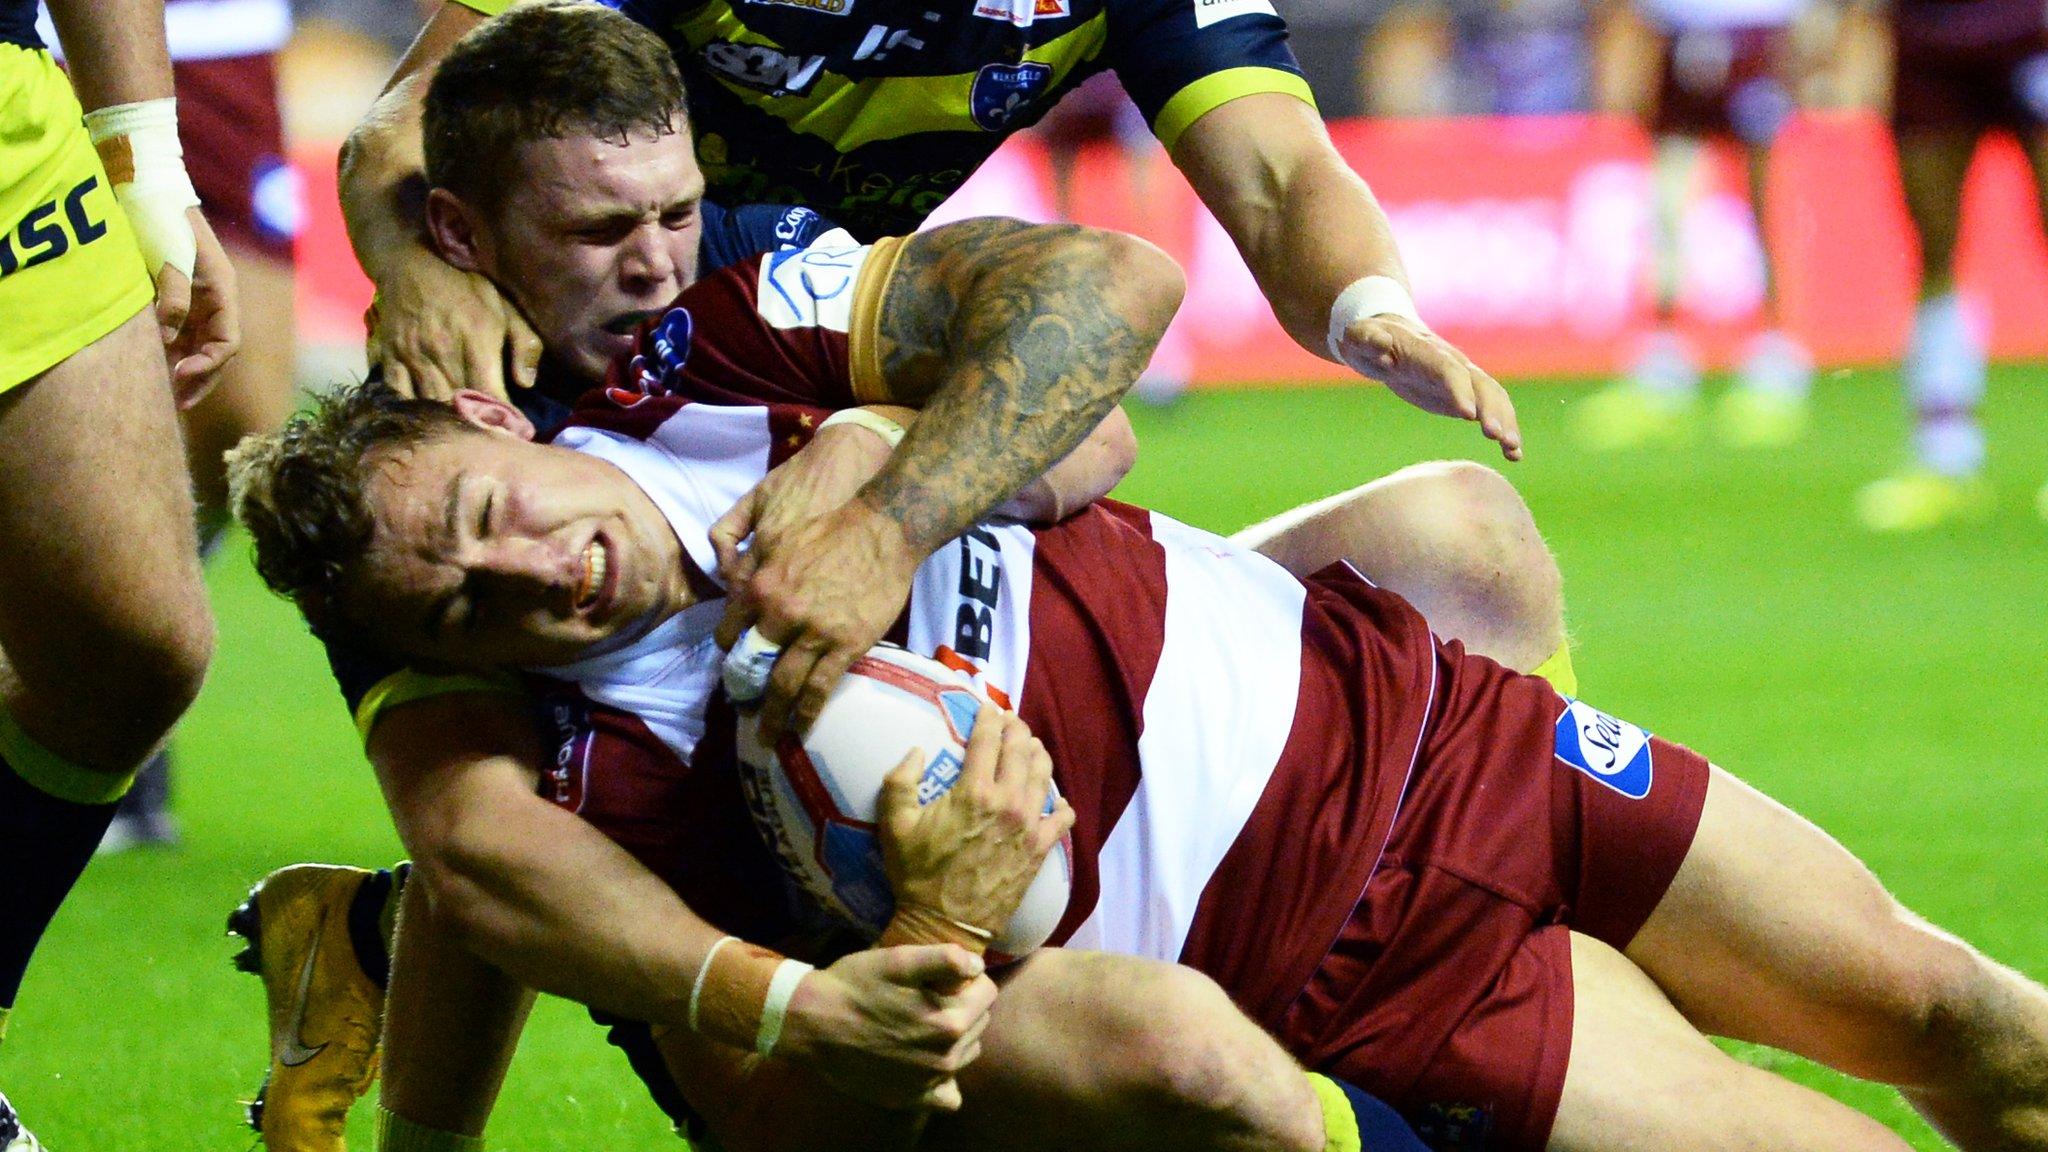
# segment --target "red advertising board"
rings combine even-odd
[[[1595,373],[1624,364],[1650,316],[1653,244],[1650,146],[1635,122],[1598,116],[1546,118],[1336,122],[1330,128],[1339,149],[1372,186],[1393,221],[1424,317],[1497,374]],[[1896,356],[1910,316],[1919,257],[1902,209],[1895,160],[1881,123],[1868,116],[1805,117],[1788,128],[1775,151],[1766,222],[1779,258],[1777,285],[1786,322],[1827,365],[1877,362]],[[1161,155],[1127,157],[1106,146],[1081,157],[1073,209],[1079,221],[1138,232],[1173,254],[1189,272],[1189,294],[1164,355],[1205,384],[1341,378],[1337,369],[1301,351],[1282,333],[1228,239]],[[2048,356],[2048,264],[2025,160],[2012,140],[1993,138],[1979,156],[1966,195],[1961,277],[1989,316],[1993,350],[2003,357]],[[1736,156],[1714,152],[1703,165],[1677,232],[1683,274],[1677,286],[1682,325],[1716,361],[1729,362],[1761,321],[1766,279]],[[335,201],[332,148],[304,151],[310,223],[300,242],[302,323],[313,340],[355,340],[369,289],[348,253]],[[939,219],[990,212],[1050,219],[1054,202],[1049,168],[1035,140],[1020,138],[1007,145],[947,206]]]

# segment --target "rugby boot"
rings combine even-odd
[[[4,1095],[0,1095],[0,1152],[44,1152],[43,1147],[22,1125],[12,1106]]]
[[[388,962],[388,923],[404,873],[302,863],[265,876],[229,918],[228,929],[248,942],[235,961],[237,968],[262,977],[268,1005],[271,1062],[264,1084],[248,1107],[248,1120],[273,1152],[342,1152],[347,1111],[368,1089],[376,1076]]]
[[[1951,476],[1923,467],[1910,469],[1870,483],[1857,492],[1855,510],[1858,521],[1870,531],[1882,533],[1908,533],[1924,531],[1952,522],[1978,522],[1988,518],[1995,503],[1989,483],[1980,476]]]
[[[1695,432],[1699,370],[1690,346],[1674,332],[1656,332],[1645,338],[1628,377],[1581,400],[1570,414],[1575,436],[1581,445],[1594,451],[1613,452],[1688,442]]]
[[[1724,444],[1741,449],[1768,449],[1789,446],[1802,436],[1808,422],[1808,407],[1804,398],[1777,391],[1737,384],[1726,391],[1714,407],[1715,431]]]

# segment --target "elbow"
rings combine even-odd
[[[1127,320],[1132,330],[1146,341],[1148,358],[1151,349],[1165,333],[1185,296],[1186,282],[1182,268],[1166,252],[1143,238],[1121,233],[1105,232],[1096,234],[1106,272],[1103,295],[1104,305]]]
[[[1100,494],[1105,495],[1124,479],[1134,468],[1138,458],[1138,440],[1128,414],[1120,407],[1112,409],[1098,428],[1095,438],[1101,457],[1100,465],[1107,483]]]

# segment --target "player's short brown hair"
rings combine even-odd
[[[665,134],[685,130],[687,117],[682,79],[668,48],[657,35],[613,9],[577,0],[550,0],[512,8],[466,34],[440,63],[426,95],[423,118],[426,180],[481,208],[495,208],[509,184],[519,144],[580,134],[623,141],[635,133]]]
[[[254,539],[257,571],[273,591],[294,601],[317,636],[331,640],[355,632],[340,606],[343,590],[376,538],[376,521],[366,496],[367,482],[393,451],[445,434],[473,430],[447,403],[406,398],[380,382],[316,396],[313,406],[273,434],[246,437],[227,457],[231,507]]]

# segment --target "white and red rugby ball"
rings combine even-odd
[[[919,803],[928,804],[944,795],[960,777],[968,736],[984,698],[960,674],[938,662],[885,643],[855,662],[832,693],[802,742],[787,734],[772,748],[761,739],[755,714],[742,713],[737,729],[742,780],[757,827],[790,875],[827,911],[876,937],[893,914],[894,900],[885,873],[875,819],[883,781],[914,747],[927,756],[918,790]],[[1016,959],[1040,947],[1060,923],[1072,889],[1068,845],[1064,840],[1046,858],[1013,918],[991,941],[990,953]],[[749,631],[727,662],[727,693],[740,705],[757,700],[777,651]]]

